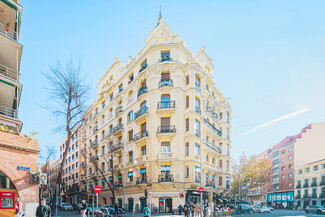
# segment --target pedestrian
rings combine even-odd
[[[179,211],[179,215],[182,215],[182,210],[183,208],[181,204],[178,206]]]
[[[195,204],[195,217],[199,217],[200,215],[200,209],[201,209],[199,204],[197,204],[199,203]]]
[[[81,217],[86,217],[87,208],[87,204],[86,204],[85,200],[80,201],[82,202],[82,207],[81,205],[80,213]]]
[[[184,208],[183,207],[184,211],[185,217],[189,217],[189,213],[188,215],[189,211],[189,208],[187,203],[185,203]]]
[[[150,209],[149,209],[147,204],[146,204],[143,210],[144,214],[143,213],[144,217],[148,217],[150,214]]]
[[[23,215],[22,204],[22,203],[19,198],[16,198],[16,204],[15,217],[21,217]]]
[[[40,204],[37,208],[36,213],[36,217],[51,217],[51,208],[47,205],[46,204],[46,200],[45,198],[41,198],[40,203]]]
[[[115,215],[116,215],[120,214],[118,212],[118,208],[119,208],[117,203],[116,202],[114,208],[115,208],[114,212],[115,210]]]

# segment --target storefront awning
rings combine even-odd
[[[170,171],[171,169],[171,167],[169,166],[161,166],[161,171]]]

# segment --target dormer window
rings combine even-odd
[[[147,58],[141,65],[141,67],[139,71],[140,72],[141,72],[147,68]]]
[[[168,61],[172,60],[170,58],[170,52],[168,51],[163,51],[165,52],[161,52],[161,62]]]

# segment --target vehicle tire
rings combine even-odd
[[[304,212],[308,214],[310,212],[308,210],[304,210],[306,211]]]
[[[322,213],[319,209],[318,211],[317,209],[316,214],[322,214]]]

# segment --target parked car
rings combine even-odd
[[[87,207],[87,213],[92,214],[92,204],[88,204]],[[96,206],[94,206],[94,213],[96,213],[98,209],[99,211],[101,207],[100,208],[99,206],[97,210]]]
[[[73,210],[73,206],[69,204],[63,204],[65,205],[61,205],[60,208],[62,210]]]
[[[272,211],[274,211],[274,208],[272,206],[268,206],[266,207]]]
[[[312,213],[321,214],[325,214],[325,207],[321,206],[311,205],[307,206],[305,209],[305,213],[314,212]]]
[[[62,202],[62,203],[58,205],[58,208],[62,209],[60,208],[66,204],[68,204],[68,203]]]
[[[272,211],[266,207],[259,207],[258,212],[263,213],[269,213]]]
[[[252,211],[255,213],[259,212],[259,209],[262,207],[258,205],[256,205],[252,207]]]

